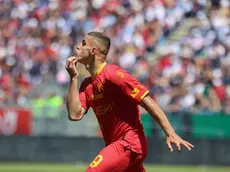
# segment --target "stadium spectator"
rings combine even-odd
[[[129,71],[143,83],[151,92],[151,96],[166,110],[175,112],[184,111],[194,111],[217,112],[222,111],[230,113],[230,19],[230,4],[228,0],[215,1],[201,0],[192,1],[186,0],[126,0],[122,1],[106,0],[64,0],[13,0],[5,1],[1,0],[0,13],[0,104],[14,104],[22,106],[28,105],[31,99],[31,94],[41,84],[50,86],[50,81],[55,81],[54,85],[65,88],[69,78],[64,69],[64,62],[72,53],[73,45],[79,41],[86,32],[96,30],[105,32],[113,40],[108,58],[108,62],[117,64]]]

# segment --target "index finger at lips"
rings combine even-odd
[[[75,56],[72,56],[67,59],[71,61],[76,58]]]
[[[75,64],[78,60],[78,59],[75,58],[76,59],[74,59],[70,62]]]
[[[71,56],[71,57],[67,59],[66,64],[66,68],[68,68],[71,62],[77,58],[75,56]]]
[[[79,60],[75,59],[73,60],[72,60],[69,66],[69,67],[73,67],[76,66],[76,62]]]

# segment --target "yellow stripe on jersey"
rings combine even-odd
[[[100,74],[100,73],[106,64],[106,62],[104,62],[99,68],[96,73],[96,75],[99,74]]]
[[[141,97],[142,100],[149,92],[148,89]]]
[[[96,72],[95,76],[93,77],[92,75],[92,79],[96,79],[95,78],[99,73],[100,75],[100,73],[107,63],[105,61],[99,68]]]

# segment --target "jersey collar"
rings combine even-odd
[[[95,77],[94,75],[93,79],[99,74],[100,74],[103,69],[107,63],[105,62],[102,64],[101,65],[97,71],[96,72]]]

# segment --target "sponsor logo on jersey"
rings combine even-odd
[[[110,104],[101,105],[94,108],[94,111],[97,116],[103,115],[107,113],[112,111],[113,109],[113,107],[114,103],[108,103]]]
[[[103,98],[103,94],[95,94],[97,95],[92,95],[88,97],[87,96],[88,101],[98,100],[99,99]]]

